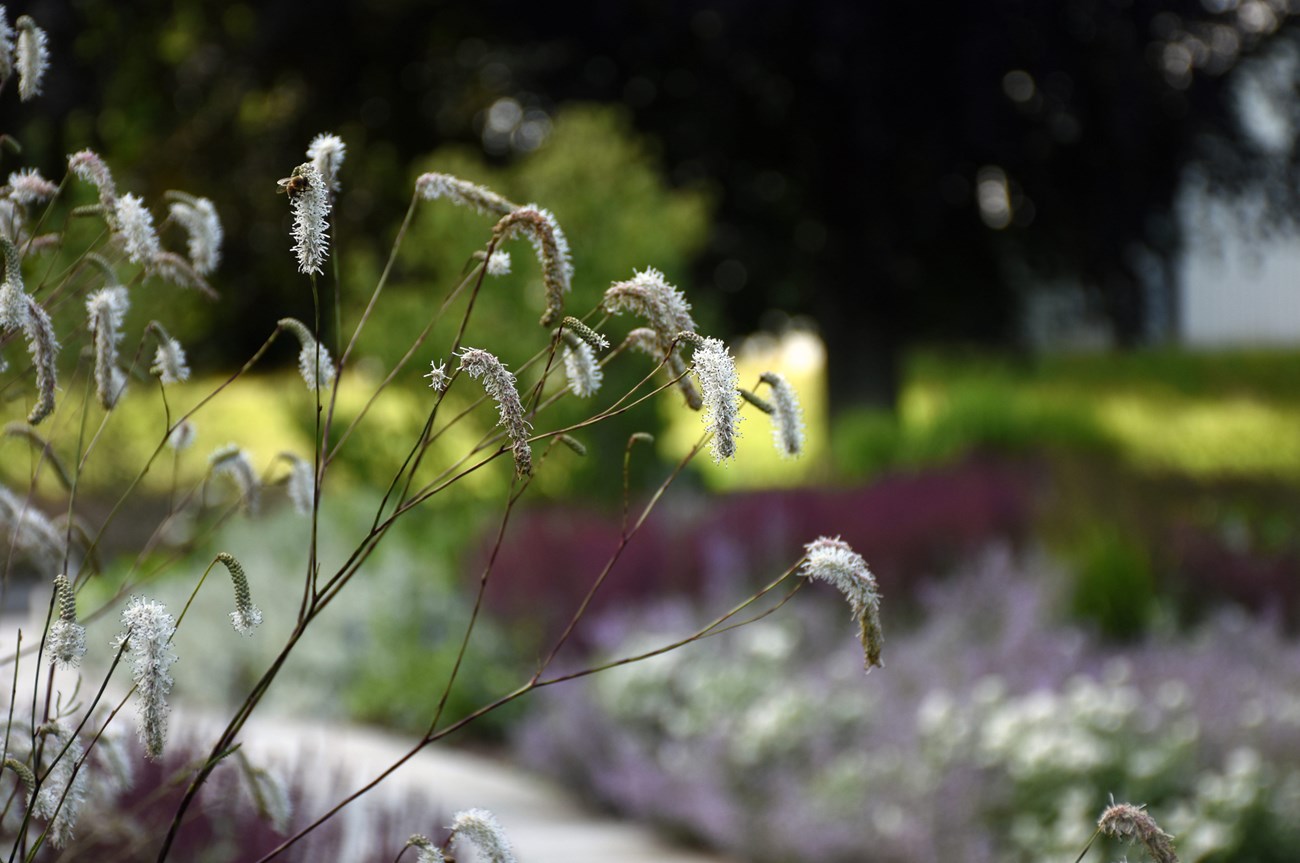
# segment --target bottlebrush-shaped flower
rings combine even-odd
[[[303,163],[294,169],[290,177],[279,181],[282,188],[289,196],[294,220],[292,235],[295,242],[293,248],[298,260],[299,272],[305,274],[322,274],[322,265],[328,254],[328,227],[327,218],[332,207],[325,181],[313,163]]]
[[[841,591],[849,602],[854,619],[859,623],[861,641],[864,649],[866,670],[882,666],[881,651],[883,644],[883,632],[879,616],[880,598],[875,578],[870,572],[864,559],[846,543],[837,538],[821,537],[805,545],[806,559],[799,572],[803,576],[828,582]]]
[[[532,473],[531,451],[528,439],[528,425],[524,418],[522,405],[517,391],[515,378],[495,356],[485,350],[467,347],[462,350],[459,369],[480,380],[487,395],[497,402],[500,417],[499,422],[512,442],[512,447],[517,475],[522,477]]]
[[[454,838],[472,844],[481,858],[489,863],[515,863],[516,859],[510,842],[493,814],[489,811],[482,809],[471,809],[455,813],[451,827]]]
[[[553,326],[559,319],[563,310],[563,298],[570,290],[573,272],[568,242],[556,219],[549,211],[534,205],[517,208],[502,218],[494,228],[494,239],[498,244],[522,233],[532,242],[542,267],[543,281],[546,289],[547,305],[540,322],[542,326]]]
[[[643,271],[635,272],[632,279],[612,284],[606,292],[602,302],[603,307],[611,313],[632,312],[645,320],[654,334],[658,359],[666,362],[672,375],[679,380],[679,386],[689,406],[696,411],[703,407],[700,395],[686,376],[687,366],[681,355],[680,332],[695,333],[696,325],[690,314],[691,307],[681,292],[667,281],[661,272],[651,267]]]
[[[175,630],[175,622],[162,603],[136,596],[132,597],[122,615],[123,631],[112,644],[117,650],[124,644],[132,662],[136,693],[137,728],[148,757],[153,760],[160,758],[165,745],[170,707],[167,700],[174,682],[168,671],[177,658],[170,643]]]
[[[431,172],[420,175],[415,184],[416,194],[424,200],[446,199],[457,205],[469,207],[481,214],[494,214],[498,216],[505,216],[520,207],[500,195],[485,187],[447,174]]]
[[[48,38],[44,30],[37,26],[34,20],[29,16],[23,15],[16,20],[17,36],[14,51],[14,65],[17,71],[19,83],[18,88],[21,101],[27,101],[40,94],[42,82],[49,65]]]
[[[309,390],[314,392],[322,388],[327,388],[334,382],[335,372],[332,359],[328,350],[318,342],[310,330],[301,322],[292,318],[286,318],[278,321],[279,326],[292,332],[298,339],[301,345],[299,356],[299,370]]]
[[[705,338],[696,349],[694,356],[694,371],[700,385],[704,410],[703,419],[711,435],[711,450],[715,463],[735,457],[738,426],[742,418],[739,413],[740,395],[738,391],[738,378],[734,361],[724,343],[717,338]]]
[[[59,616],[50,626],[47,642],[51,663],[63,668],[73,668],[79,665],[86,651],[85,628],[77,622],[75,595],[70,582],[66,574],[59,574],[54,581],[54,587],[59,603]]]
[[[223,229],[215,207],[211,200],[178,192],[169,192],[168,196],[174,198],[169,207],[171,218],[183,227],[188,235],[188,251],[190,262],[195,272],[203,276],[213,272],[219,264],[223,237]]]
[[[773,438],[776,449],[785,457],[796,457],[802,454],[805,440],[805,432],[801,406],[793,388],[783,376],[775,372],[768,371],[761,375],[760,380],[769,386],[771,393],[771,414],[773,425]]]

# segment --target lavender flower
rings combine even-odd
[[[16,22],[18,34],[14,52],[15,61],[19,82],[18,88],[21,101],[27,101],[40,94],[42,81],[49,64],[48,38],[44,30],[37,26],[31,17],[25,15],[19,17]]]
[[[602,304],[607,311],[617,314],[627,310],[642,317],[653,331],[656,350],[653,355],[666,362],[673,376],[679,379],[679,386],[689,406],[696,411],[702,407],[701,396],[686,376],[687,366],[681,355],[679,333],[695,333],[696,325],[690,314],[691,307],[679,290],[667,282],[663,274],[654,268],[634,273],[632,280],[615,283],[606,291]],[[644,350],[645,335],[638,336],[639,348]]]
[[[801,407],[797,395],[786,379],[780,374],[769,371],[761,375],[760,380],[771,388],[771,413],[773,424],[773,440],[778,451],[785,457],[797,457],[802,453],[805,439],[804,426]]]
[[[125,644],[132,661],[137,697],[137,730],[148,757],[154,761],[161,757],[165,742],[170,708],[166,700],[174,682],[168,671],[177,658],[170,645],[175,629],[175,622],[162,603],[136,596],[132,597],[122,615],[123,633],[116,638],[112,645],[115,650]]]
[[[504,427],[511,441],[517,475],[522,477],[532,473],[531,451],[528,440],[528,425],[525,420],[514,376],[505,368],[497,357],[484,350],[473,348],[463,348],[459,369],[480,380],[486,393],[497,402],[500,417],[499,424]]]
[[[487,188],[447,174],[431,172],[420,175],[415,184],[416,194],[422,199],[431,201],[444,198],[457,205],[471,207],[481,214],[491,213],[503,217],[520,207]]]
[[[75,668],[80,662],[86,651],[85,629],[77,621],[75,595],[70,582],[66,574],[59,574],[54,581],[54,589],[59,601],[59,616],[51,625],[47,641],[51,663],[63,668]]]
[[[20,204],[29,205],[41,203],[52,198],[59,188],[53,183],[41,176],[37,169],[23,169],[12,173],[8,176],[9,197]]]
[[[1179,863],[1171,842],[1172,836],[1162,831],[1153,818],[1141,807],[1126,803],[1110,805],[1103,813],[1098,822],[1098,829],[1105,835],[1126,840],[1131,843],[1141,843],[1156,863]]]
[[[290,330],[298,339],[301,345],[299,356],[299,370],[309,390],[314,392],[322,388],[327,388],[333,383],[335,375],[332,359],[327,349],[317,341],[310,330],[301,322],[292,318],[278,320],[279,327]]]
[[[150,266],[162,250],[156,234],[151,213],[144,207],[142,199],[132,193],[128,193],[117,200],[115,210],[117,234],[124,242],[128,258],[133,263]]]
[[[115,183],[110,170],[100,157],[91,150],[82,150],[68,157],[70,171],[79,178],[94,185],[97,189],[101,205],[110,213],[114,212],[117,204],[117,192]]]
[[[106,411],[114,407],[125,386],[125,376],[117,367],[117,346],[122,337],[121,328],[128,306],[127,290],[119,286],[112,286],[97,291],[89,296],[86,303],[89,327],[93,336],[95,354],[94,373],[98,401]]]
[[[289,196],[294,219],[292,233],[295,243],[293,247],[299,263],[299,272],[305,274],[322,274],[322,265],[328,253],[328,229],[327,218],[332,207],[326,182],[313,163],[303,163],[294,169],[290,177],[279,181],[283,189]]]
[[[502,218],[494,228],[494,240],[499,244],[521,233],[525,234],[533,244],[541,265],[547,296],[547,307],[540,321],[542,326],[552,326],[557,322],[562,312],[564,295],[570,291],[573,272],[569,247],[565,236],[554,216],[548,211],[533,204],[516,209]]]
[[[214,205],[211,200],[177,192],[168,192],[169,197],[178,198],[169,205],[170,217],[185,229],[188,235],[188,251],[190,261],[195,272],[200,275],[207,275],[214,271],[219,264],[223,235],[223,229]]]
[[[858,621],[867,671],[874,667],[882,667],[881,654],[883,635],[879,614],[880,598],[875,578],[870,572],[864,559],[838,538],[821,537],[805,545],[806,559],[799,573],[806,577],[826,581],[841,591],[849,602],[854,619]]]
[[[220,475],[229,477],[238,490],[245,509],[251,514],[256,514],[260,501],[260,483],[247,453],[232,442],[213,452],[209,458],[210,473],[214,476]]]
[[[338,178],[338,171],[345,158],[346,146],[337,135],[322,133],[314,137],[305,153],[320,175],[331,196],[341,188]]]
[[[739,422],[742,418],[739,414],[740,396],[738,390],[738,379],[734,361],[724,343],[720,339],[706,338],[696,349],[694,357],[694,371],[699,382],[705,411],[703,419],[712,436],[711,449],[715,464],[735,456]]]
[[[491,812],[483,809],[470,809],[456,813],[450,827],[455,838],[470,843],[487,863],[515,863],[516,858],[510,843],[503,830]]]

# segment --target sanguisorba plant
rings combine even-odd
[[[705,420],[701,439],[632,518],[556,642],[514,690],[455,721],[444,721],[444,708],[473,634],[488,580],[510,576],[484,567],[456,660],[423,735],[394,763],[322,813],[313,813],[289,836],[262,859],[277,857],[431,743],[534,690],[675,649],[767,615],[787,599],[806,577],[828,580],[846,594],[860,631],[868,667],[881,665],[880,595],[863,559],[841,541],[822,537],[768,586],[698,630],[649,651],[580,670],[553,671],[555,659],[668,485],[707,444],[718,462],[735,458],[742,396],[773,417],[775,442],[785,455],[797,455],[803,443],[798,399],[776,371],[760,377],[769,399],[740,388],[732,355],[723,341],[697,333],[686,296],[650,266],[609,287],[599,304],[577,315],[565,308],[575,276],[567,238],[555,215],[538,204],[516,204],[496,192],[442,173],[420,175],[383,271],[361,309],[320,309],[320,280],[339,277],[330,238],[330,214],[346,204],[344,141],[327,133],[311,141],[304,160],[278,182],[292,217],[289,250],[317,307],[313,322],[284,317],[247,362],[186,411],[173,409],[168,388],[191,377],[185,348],[158,319],[131,333],[127,313],[142,284],[152,279],[216,298],[223,229],[212,201],[183,192],[167,193],[165,206],[118,188],[107,160],[86,148],[67,157],[67,173],[56,183],[29,169],[15,168],[0,191],[0,243],[5,261],[0,296],[3,411],[22,410],[3,431],[34,449],[28,486],[0,489],[1,596],[33,583],[50,596],[40,637],[18,638],[4,661],[12,674],[1,760],[7,782],[0,824],[13,860],[43,858],[76,841],[79,809],[127,782],[115,769],[117,730],[132,713],[146,758],[160,759],[168,741],[175,633],[186,617],[140,592],[149,583],[138,562],[179,518],[216,512],[215,522],[258,510],[272,465],[260,467],[237,441],[208,454],[203,482],[168,493],[167,511],[113,599],[81,615],[121,617],[121,632],[111,644],[87,644],[76,597],[97,574],[101,536],[143,496],[141,479],[160,459],[201,459],[187,451],[206,412],[255,368],[273,342],[287,332],[299,344],[299,371],[314,402],[314,451],[283,456],[290,499],[312,526],[296,621],[278,654],[208,743],[208,756],[174,779],[186,791],[165,833],[152,837],[158,860],[168,859],[189,810],[213,771],[239,749],[242,731],[313,621],[347,591],[395,523],[428,514],[422,504],[455,491],[463,478],[505,462],[511,482],[497,537],[505,536],[511,512],[538,473],[562,468],[550,455],[558,443],[581,452],[583,431],[674,388]],[[466,205],[484,216],[483,241],[465,278],[448,292],[397,364],[346,423],[337,409],[338,386],[355,368],[358,339],[382,296],[417,207]],[[340,453],[375,432],[369,409],[388,388],[410,385],[409,366],[427,364],[427,419],[383,484],[386,492],[346,559],[332,571],[316,555],[321,501]],[[474,305],[486,277],[508,274],[521,238],[539,260],[543,295],[536,353],[511,370],[492,349],[494,338],[517,344],[525,334],[484,333],[472,326]],[[92,520],[81,507],[87,466],[107,457],[102,434],[136,405],[162,406],[148,462],[119,490],[108,515]],[[11,24],[0,6],[0,98],[11,81],[24,101],[39,94],[49,55],[46,34],[26,15]],[[192,588],[196,594],[218,562],[233,579],[235,633],[258,638],[257,573],[246,573],[233,549],[218,552]],[[475,809],[457,816],[451,832],[498,860],[512,859],[509,842],[491,814]],[[495,411],[496,424],[452,459],[436,446],[448,430]],[[626,392],[603,396],[604,368],[614,361],[641,364],[645,375]],[[592,405],[584,419],[566,424],[547,422],[562,398]],[[324,316],[350,322],[348,340],[325,345],[318,321]],[[434,325],[455,309],[460,318],[450,342],[432,345]],[[447,848],[417,836],[410,841],[420,859],[441,859]],[[76,248],[72,220],[91,220],[99,236]],[[219,481],[233,485],[238,498],[213,507],[209,487]],[[107,672],[96,681],[82,680],[84,656],[94,653]],[[49,476],[62,488],[57,517],[47,516]],[[628,510],[626,469],[637,433],[623,454],[624,511]],[[620,338],[610,338],[626,313],[637,323]],[[185,252],[169,250],[162,239],[184,237]],[[445,399],[455,390],[468,408],[453,410]],[[235,634],[223,650],[238,651],[242,642]]]

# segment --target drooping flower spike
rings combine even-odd
[[[645,320],[653,337],[656,358],[666,362],[673,377],[678,378],[678,385],[691,409],[698,410],[703,406],[700,395],[686,375],[687,365],[681,354],[682,349],[679,334],[684,332],[695,333],[696,325],[690,313],[691,307],[679,290],[665,280],[664,274],[652,267],[635,273],[632,279],[612,284],[603,297],[602,306],[611,313],[632,312]],[[646,351],[647,341],[646,334],[634,329],[638,337],[632,346]]]
[[[546,289],[547,305],[540,322],[542,326],[553,326],[562,316],[564,296],[570,291],[573,271],[568,242],[556,219],[549,211],[534,205],[529,205],[514,210],[502,218],[494,228],[494,240],[498,245],[520,234],[524,235],[532,242],[542,267],[543,281]]]
[[[883,632],[879,615],[880,597],[875,578],[870,572],[864,559],[846,543],[837,538],[821,537],[805,545],[806,559],[800,570],[802,576],[828,582],[841,591],[849,602],[854,619],[859,623],[860,637],[864,649],[865,666],[868,671],[873,667],[882,667],[881,652],[883,645]]]
[[[485,350],[466,347],[461,352],[459,369],[480,381],[487,395],[497,402],[499,414],[499,422],[512,442],[512,449],[517,475],[521,477],[530,475],[532,471],[531,449],[528,440],[528,425],[525,419],[514,376],[508,371],[497,357]]]
[[[335,371],[329,351],[320,344],[305,324],[293,318],[285,318],[278,321],[278,326],[291,332],[297,337],[301,346],[299,354],[299,370],[309,390],[314,391],[329,387],[334,381]]]

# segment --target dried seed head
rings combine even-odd
[[[27,101],[40,94],[42,82],[49,65],[48,38],[44,30],[37,26],[31,17],[24,15],[16,20],[17,36],[14,52],[14,64],[18,74],[19,83],[18,88],[21,101]]]
[[[262,612],[252,604],[247,578],[241,564],[234,556],[222,551],[216,557],[227,569],[232,579],[235,596],[235,610],[229,614],[235,631],[245,635],[251,635],[253,630],[262,623]]]
[[[805,440],[805,433],[801,407],[796,392],[781,374],[769,371],[762,374],[760,380],[771,388],[771,414],[773,425],[773,439],[777,450],[785,457],[797,457],[802,454]]]
[[[294,220],[292,235],[295,242],[293,248],[298,260],[299,272],[305,274],[322,273],[322,265],[328,254],[328,227],[327,218],[332,207],[326,184],[319,171],[312,163],[303,163],[295,168],[290,177],[279,181],[282,188],[289,196]]]
[[[420,175],[415,184],[416,194],[422,199],[431,201],[444,198],[455,204],[472,208],[481,214],[492,214],[503,217],[520,207],[483,186],[446,174],[431,172]]]
[[[279,326],[292,332],[298,339],[301,345],[299,356],[299,370],[309,390],[314,392],[322,388],[327,388],[334,382],[335,372],[332,359],[327,349],[317,341],[310,330],[301,322],[292,318],[286,318],[278,321]]]
[[[70,582],[65,574],[59,574],[54,581],[54,589],[59,601],[59,616],[51,625],[47,642],[51,663],[63,668],[73,668],[79,665],[86,651],[85,629],[77,622],[75,596]]]
[[[162,603],[136,596],[132,597],[122,615],[123,632],[112,643],[113,649],[120,649],[124,643],[132,661],[137,700],[137,728],[148,757],[154,761],[161,757],[165,742],[170,709],[167,700],[174,682],[168,671],[177,658],[170,645],[175,629],[175,622]]]
[[[711,435],[711,450],[716,464],[735,456],[739,422],[742,418],[739,413],[738,378],[734,361],[724,343],[720,339],[706,338],[694,353],[694,371],[700,386],[705,411],[702,419]]]
[[[615,283],[606,291],[602,304],[605,309],[614,314],[629,311],[643,318],[653,333],[655,349],[651,354],[667,364],[672,375],[679,379],[679,386],[689,406],[696,411],[702,407],[701,397],[685,374],[688,368],[681,356],[679,334],[683,332],[695,333],[696,325],[690,314],[691,307],[679,290],[667,282],[661,272],[652,267],[635,273],[631,280]],[[646,337],[642,333],[634,346],[642,350]]]
[[[223,229],[212,200],[171,192],[168,197],[181,198],[171,203],[169,209],[171,218],[183,227],[188,235],[188,254],[193,270],[200,275],[207,275],[213,272],[219,264],[223,235]]]
[[[502,218],[494,228],[494,242],[499,244],[522,233],[532,242],[542,267],[542,273],[547,295],[547,307],[540,321],[542,326],[552,326],[559,320],[563,310],[563,298],[570,290],[573,272],[569,248],[566,238],[554,216],[549,211],[534,205],[517,208]]]
[[[450,826],[454,839],[470,843],[478,852],[481,858],[489,863],[512,863],[516,860],[510,843],[503,830],[491,812],[483,809],[471,809],[456,813]]]
[[[331,197],[341,188],[338,178],[338,173],[346,154],[346,145],[337,135],[322,133],[314,137],[305,153],[320,175]]]
[[[497,402],[499,413],[499,422],[512,442],[512,447],[517,475],[522,477],[532,473],[531,451],[528,440],[528,424],[525,420],[514,377],[495,356],[484,350],[466,347],[461,352],[459,369],[480,381],[487,395]]]
[[[1103,813],[1098,823],[1099,830],[1105,835],[1143,845],[1155,863],[1179,863],[1172,844],[1172,836],[1163,831],[1143,807],[1125,803],[1110,805]]]
[[[850,546],[838,538],[821,537],[805,546],[806,559],[799,572],[806,577],[827,581],[841,591],[849,602],[854,619],[858,621],[867,671],[874,667],[882,667],[881,654],[883,635],[879,614],[880,598],[875,578],[870,572],[863,558],[854,552]]]

